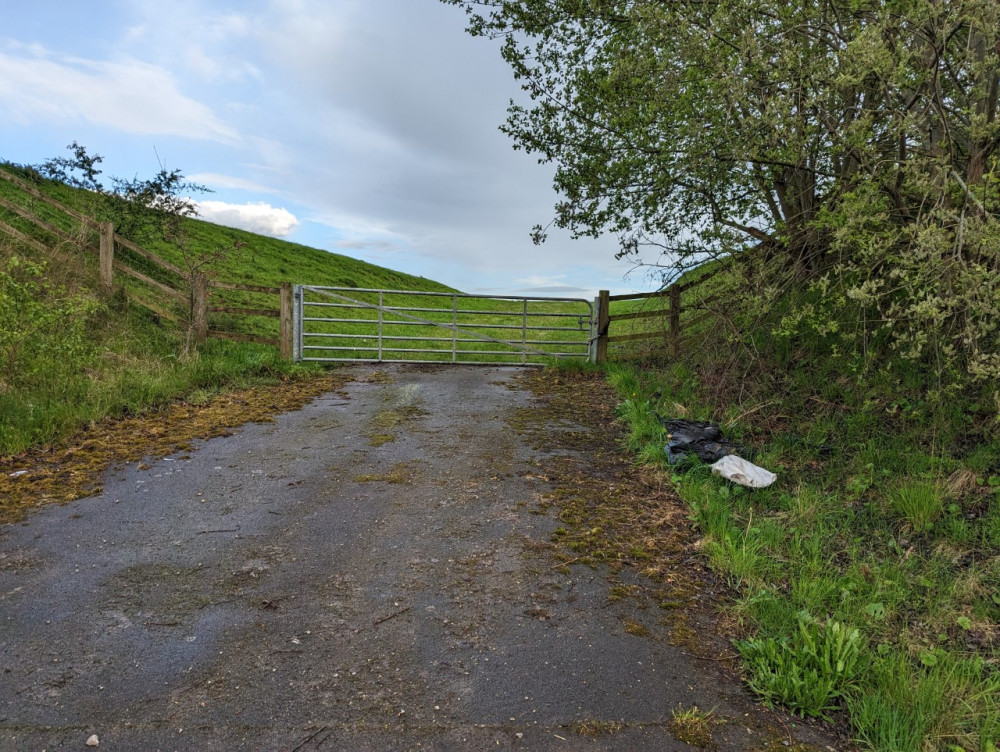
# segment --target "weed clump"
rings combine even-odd
[[[613,734],[621,730],[625,727],[624,723],[613,721],[589,720],[584,720],[574,723],[571,727],[572,732],[582,736],[596,737],[597,736]]]
[[[784,705],[804,715],[827,718],[827,712],[836,709],[835,701],[843,697],[854,684],[859,670],[860,634],[858,630],[832,620],[822,626],[806,614],[799,614],[797,635],[793,639],[757,638],[739,642],[737,646],[746,663],[749,686],[761,696]]]
[[[703,749],[711,749],[715,747],[711,731],[713,711],[701,711],[696,705],[686,709],[679,707],[671,711],[671,720],[668,725],[669,730],[678,740],[695,747]]]
[[[910,525],[914,532],[919,534],[930,531],[944,511],[944,506],[941,492],[937,484],[925,481],[905,482],[888,494],[891,510]]]

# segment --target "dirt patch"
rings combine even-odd
[[[341,388],[351,378],[336,372],[328,372],[318,376],[287,381],[273,386],[227,392],[200,406],[178,400],[159,410],[124,419],[108,419],[71,437],[64,446],[43,447],[0,460],[0,524],[21,520],[28,509],[52,502],[63,503],[101,493],[101,477],[112,466],[153,458],[159,458],[191,450],[193,441],[229,435],[232,428],[251,422],[270,422],[276,414],[299,408],[320,394]]]
[[[543,515],[554,508],[561,525],[554,531],[553,540],[562,549],[556,558],[566,564],[608,565],[616,579],[638,574],[645,578],[641,583],[617,582],[611,589],[609,599],[633,598],[645,608],[655,604],[669,613],[658,621],[668,629],[668,641],[700,656],[718,656],[720,643],[716,634],[701,636],[707,624],[713,633],[715,618],[710,605],[728,593],[708,569],[697,549],[698,536],[691,527],[685,505],[670,491],[666,478],[655,472],[634,466],[621,446],[626,431],[613,414],[617,399],[612,387],[599,374],[552,371],[531,372],[523,377],[526,387],[546,399],[541,406],[519,410],[511,419],[512,426],[528,435],[535,448],[548,455],[537,463],[537,476],[554,484],[554,490],[537,498],[534,511]],[[627,633],[646,636],[650,631],[646,625],[630,621],[624,625]]]
[[[205,591],[211,586],[200,567],[179,567],[156,563],[134,565],[122,570],[109,579],[101,610],[107,615],[119,614],[130,620],[140,621],[147,626],[178,626],[195,612],[210,604],[213,600]]]
[[[409,424],[418,418],[427,414],[421,403],[420,392],[411,385],[399,387],[394,386],[394,380],[387,372],[377,371],[370,375],[365,381],[369,383],[389,385],[381,394],[382,406],[372,417],[368,431],[369,446],[377,448],[396,440],[397,433],[405,424]]]
[[[418,463],[410,461],[396,464],[387,473],[378,473],[362,474],[354,477],[354,482],[359,483],[376,483],[403,484],[413,482],[419,467]]]

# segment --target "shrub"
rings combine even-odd
[[[7,389],[61,380],[67,372],[67,364],[80,361],[91,350],[86,335],[87,318],[101,306],[97,301],[86,295],[69,293],[65,288],[54,285],[45,279],[45,266],[13,255],[0,266],[0,375]]]

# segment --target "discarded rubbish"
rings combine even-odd
[[[9,474],[9,477],[14,478],[23,476],[28,474],[29,471],[25,470],[20,470]]]
[[[678,419],[662,420],[668,434],[668,441],[665,447],[669,464],[674,465],[692,453],[702,462],[712,463],[712,472],[740,485],[754,488],[764,488],[772,484],[777,477],[774,473],[753,464],[737,455],[738,446],[722,435],[721,429],[718,425],[707,422]]]
[[[734,454],[730,454],[723,457],[712,465],[712,472],[740,485],[752,488],[764,488],[769,486],[777,479],[777,475],[746,460]]]
[[[86,741],[86,746],[93,747],[99,746],[99,737],[95,734],[89,737]]]
[[[719,426],[711,423],[678,419],[662,421],[668,433],[668,442],[666,446],[668,461],[671,465],[677,464],[682,458],[689,454],[695,454],[701,462],[712,463],[735,452],[738,447],[723,436]]]

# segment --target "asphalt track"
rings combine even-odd
[[[690,750],[671,727],[673,709],[711,709],[713,748],[728,750],[783,749],[793,735],[821,750],[831,748],[814,730],[775,719],[750,702],[736,679],[718,664],[693,657],[664,640],[626,633],[622,616],[655,626],[655,614],[608,598],[608,581],[599,570],[556,567],[548,542],[557,522],[553,515],[530,514],[526,503],[547,492],[546,479],[531,471],[548,449],[533,447],[507,422],[511,414],[543,399],[520,387],[516,368],[388,368],[385,377],[369,378],[373,369],[357,367],[351,384],[269,424],[253,424],[180,455],[117,469],[106,478],[102,495],[33,512],[24,523],[0,528],[0,750],[82,750],[93,734],[103,750],[585,750]]]

